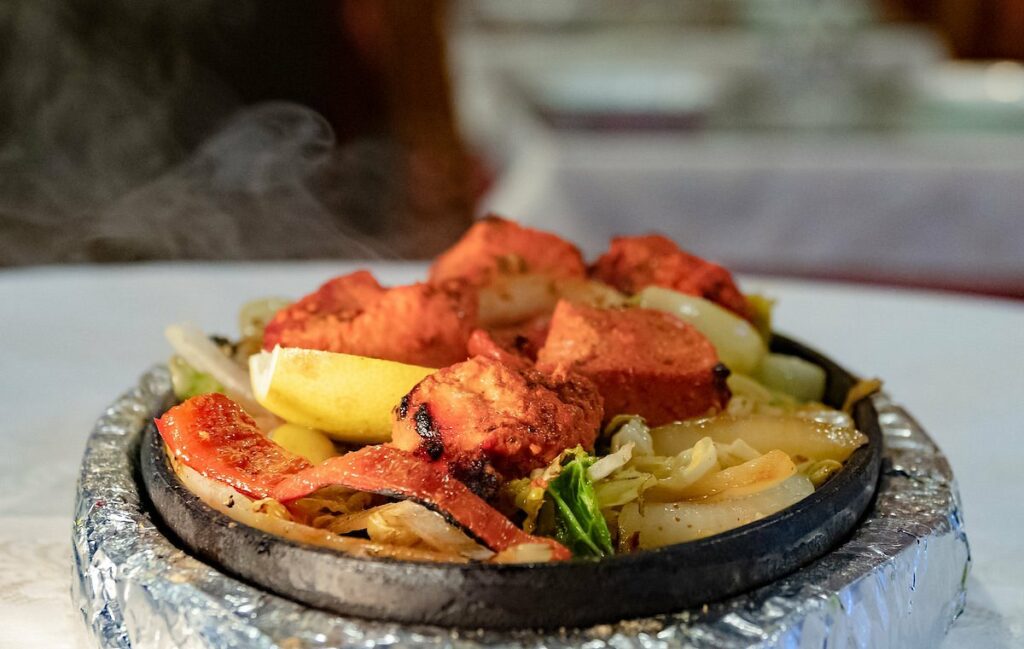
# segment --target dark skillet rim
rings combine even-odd
[[[857,474],[879,464],[882,451],[882,439],[875,410],[869,399],[863,399],[854,406],[854,416],[858,429],[868,437],[868,443],[858,449],[844,462],[843,469],[808,496],[783,510],[753,522],[706,538],[597,559],[584,558],[563,562],[500,564],[481,562],[458,563],[402,560],[389,557],[367,557],[348,554],[343,551],[298,541],[254,528],[235,520],[204,503],[181,483],[168,462],[169,487],[181,490],[192,499],[191,506],[205,511],[226,526],[230,522],[232,527],[242,527],[273,542],[347,561],[363,562],[370,565],[391,564],[397,567],[415,566],[417,570],[447,574],[454,570],[492,573],[496,575],[511,573],[563,572],[580,569],[588,570],[598,566],[635,566],[650,562],[662,562],[666,556],[677,554],[682,558],[687,554],[709,551],[716,547],[742,543],[746,537],[755,537],[788,520],[804,516],[835,500],[855,480]],[[857,381],[850,373],[823,355],[789,338],[776,334],[772,338],[772,351],[797,355],[827,369],[826,403],[837,408],[843,404],[836,399]],[[155,429],[151,422],[144,433],[158,439]],[[835,385],[835,378],[848,385]],[[877,485],[877,477],[872,490],[872,498]]]

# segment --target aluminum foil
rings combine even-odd
[[[169,402],[170,382],[167,370],[159,366],[143,376],[137,388],[115,401],[97,423],[88,442],[81,470],[73,531],[74,573],[72,595],[98,647],[269,648],[285,649],[388,646],[515,647],[586,647],[590,649],[641,647],[803,647],[935,647],[963,609],[970,558],[956,485],[948,462],[916,422],[884,394],[875,397],[886,444],[882,478],[874,508],[853,535],[836,550],[789,577],[752,592],[698,610],[583,629],[554,632],[463,631],[368,621],[337,616],[292,602],[226,576],[175,547],[150,520],[134,474],[142,426]]]

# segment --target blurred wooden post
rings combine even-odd
[[[1002,58],[1024,60],[1024,0],[882,0],[889,14],[895,17],[932,23],[947,39],[955,55],[960,58],[983,59]]]
[[[408,227],[417,229],[417,233],[403,233],[405,255],[423,257],[432,255],[444,248],[470,224],[475,196],[466,149],[458,132],[455,112],[452,101],[444,34],[447,4],[446,0],[341,0],[342,27],[356,49],[357,55],[373,74],[382,93],[387,135],[394,138],[406,154],[403,170],[407,204],[411,219]]]

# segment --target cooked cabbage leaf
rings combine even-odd
[[[196,370],[180,356],[175,355],[170,359],[169,366],[171,373],[173,390],[177,399],[182,401],[198,395],[217,392],[224,393],[224,387],[214,378],[210,374]]]
[[[604,557],[613,554],[611,535],[600,509],[594,486],[586,471],[594,463],[594,458],[580,451],[562,467],[561,473],[549,483],[547,491],[555,505],[556,515],[556,538],[576,556]]]

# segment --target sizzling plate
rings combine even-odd
[[[239,524],[201,502],[181,484],[167,461],[162,442],[151,423],[143,433],[141,475],[158,517],[189,551],[239,577],[296,601],[345,615],[468,628],[549,628],[582,626],[681,610],[724,598],[782,577],[825,553],[854,528],[870,503],[878,481],[883,441],[871,400],[862,400],[853,412],[859,429],[867,435],[869,443],[852,454],[842,470],[812,494],[792,507],[755,522],[706,539],[595,561],[586,560],[538,565],[436,564],[352,557],[332,550],[297,543]],[[772,350],[798,355],[823,366],[827,372],[826,403],[838,407],[855,378],[827,358],[788,339],[776,336]]]

